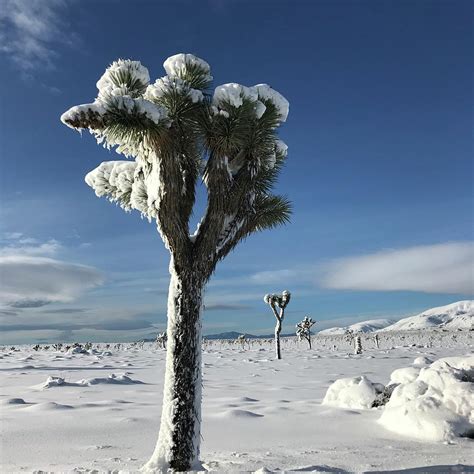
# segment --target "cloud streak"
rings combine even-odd
[[[8,57],[18,68],[22,72],[24,77],[31,77],[34,70],[39,67],[46,69],[54,68],[54,61],[58,54],[56,50],[59,43],[71,46],[75,41],[73,32],[67,29],[61,14],[69,2],[65,0],[5,0],[0,11],[0,24],[1,28],[0,39],[0,51]]]
[[[367,255],[338,259],[329,264],[326,273],[321,281],[322,286],[330,289],[372,291],[414,291],[430,293],[455,294],[471,294],[474,289],[474,242],[458,242],[433,245],[416,246],[397,250],[385,250]]]
[[[37,307],[53,302],[68,302],[73,300],[84,291],[99,285],[103,282],[103,276],[94,268],[82,265],[69,263],[50,258],[25,255],[9,255],[0,257],[0,271],[2,282],[0,290],[0,302],[4,304],[18,308]]]

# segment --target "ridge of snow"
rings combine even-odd
[[[351,330],[354,332],[359,332],[368,333],[380,330],[392,324],[393,324],[393,320],[387,319],[376,319],[356,323],[349,326],[341,327],[335,327],[326,329],[319,332],[319,334],[324,335],[335,335],[344,334],[347,330]]]
[[[439,307],[429,309],[417,315],[402,319],[395,323],[380,330],[383,331],[395,331],[416,330],[433,328],[458,329],[469,329],[474,327],[474,300],[465,300]]]
[[[474,328],[474,300],[464,300],[447,305],[429,309],[417,315],[401,319],[395,322],[389,319],[378,319],[365,321],[342,327],[334,327],[323,330],[318,333],[321,335],[338,335],[343,334],[347,330],[366,333],[373,332],[416,330],[435,328],[441,328],[453,330],[460,329],[469,329]]]

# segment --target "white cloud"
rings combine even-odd
[[[321,282],[324,287],[332,289],[376,291],[417,291],[431,293],[470,294],[474,289],[474,242],[460,242],[418,246],[395,250],[384,250],[373,254],[339,259],[329,264],[327,271]]]
[[[20,240],[15,244],[11,244],[4,247],[0,248],[0,256],[19,255],[42,256],[50,256],[55,254],[61,248],[61,244],[56,239],[51,239],[43,243],[39,243],[35,240],[37,239],[25,238]]]
[[[0,24],[1,28],[0,39],[0,51],[9,57],[26,76],[31,76],[32,71],[38,67],[51,68],[57,55],[56,48],[58,44],[69,45],[74,42],[74,35],[61,18],[61,10],[67,6],[69,0],[3,0],[0,12]]]
[[[82,265],[68,263],[50,258],[27,255],[8,255],[0,257],[0,271],[2,283],[0,289],[0,303],[17,307],[35,307],[54,302],[68,302],[73,300],[87,289],[100,285],[103,279],[100,273],[94,268]]]

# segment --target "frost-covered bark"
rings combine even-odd
[[[93,188],[97,196],[103,196],[128,211],[137,210],[151,222],[155,222],[160,235],[171,256],[171,280],[168,311],[167,354],[163,409],[158,443],[152,458],[143,469],[149,472],[188,470],[198,465],[200,434],[201,371],[200,363],[201,337],[200,309],[203,289],[219,262],[245,238],[254,232],[275,227],[289,221],[291,206],[286,198],[270,194],[287,154],[287,146],[278,138],[277,129],[287,119],[288,101],[265,83],[247,87],[237,84],[225,84],[216,88],[213,94],[208,90],[212,80],[209,64],[190,54],[176,54],[163,63],[166,75],[151,83],[148,71],[140,62],[120,59],[109,66],[97,83],[98,95],[92,103],[72,107],[61,116],[62,123],[77,130],[88,129],[102,146],[112,149],[132,160],[104,162],[86,176],[86,183]],[[200,176],[207,189],[207,209],[196,231],[190,236],[189,220],[194,208],[196,187]],[[279,329],[279,334],[284,313],[281,309]]]
[[[201,326],[202,284],[191,275],[180,276],[172,268],[168,302],[167,351],[161,422],[157,445],[151,459],[143,468],[142,472],[165,472],[169,468],[175,471],[197,470],[199,466],[199,456],[201,413]]]

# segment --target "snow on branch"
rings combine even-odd
[[[213,78],[210,72],[210,67],[207,62],[191,54],[179,53],[166,59],[163,66],[168,76],[171,78],[177,77],[189,83],[191,87],[198,89],[203,89],[209,85]]]
[[[116,202],[124,209],[128,211],[135,209],[141,212],[144,216],[149,217],[149,208],[147,200],[147,193],[145,184],[139,173],[136,172],[137,168],[137,163],[133,161],[109,161],[102,163],[96,168],[87,174],[85,178],[86,183],[93,189],[98,197],[105,197],[112,202]]]

